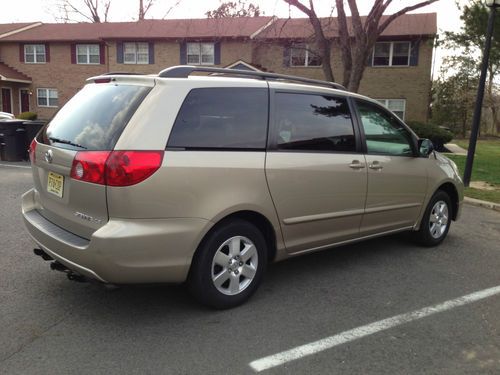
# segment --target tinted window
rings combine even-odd
[[[406,128],[401,124],[388,112],[374,104],[362,101],[357,101],[357,104],[361,119],[365,135],[368,153],[395,155],[404,156],[413,156],[412,146],[411,148],[412,137]]]
[[[54,117],[39,137],[39,141],[48,144],[53,144],[58,147],[79,150],[83,149],[92,150],[109,150],[113,149],[124,128],[139,105],[150,90],[149,87],[130,85],[91,84],[86,86],[71,99]]]
[[[355,151],[355,140],[353,127],[347,99],[328,96],[288,93],[277,93],[276,98],[276,111],[277,145],[278,149],[295,150],[326,151],[337,151],[344,152]]]
[[[168,147],[190,148],[241,149],[265,149],[267,130],[268,108],[268,89],[260,88],[201,88],[192,90],[186,98],[177,117],[168,142]]]

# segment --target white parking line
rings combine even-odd
[[[24,169],[31,169],[31,166],[14,165],[1,164],[0,162],[0,166],[5,167],[19,168]]]
[[[500,286],[490,288],[476,292],[435,305],[426,307],[415,311],[399,315],[356,328],[310,343],[303,345],[275,354],[252,361],[248,364],[254,371],[259,372],[320,352],[351,341],[410,322],[424,318],[431,315],[475,302],[495,295],[500,294]]]

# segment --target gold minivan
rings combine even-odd
[[[61,109],[33,141],[30,148],[34,185],[22,198],[22,211],[28,232],[38,245],[35,252],[74,280],[92,279],[111,284],[186,282],[194,296],[203,303],[216,308],[233,307],[248,299],[260,283],[267,263],[352,242],[403,231],[413,231],[416,239],[425,246],[438,245],[447,235],[451,221],[459,217],[463,196],[463,185],[454,162],[434,151],[429,140],[421,140],[396,116],[376,101],[344,90],[337,84],[284,75],[206,67],[177,66],[150,76],[117,74],[95,77]],[[212,73],[208,77],[192,73]]]

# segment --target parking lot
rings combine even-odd
[[[275,374],[500,374],[500,294],[496,293],[471,300],[457,298],[500,286],[500,213],[466,205],[460,221],[453,223],[447,240],[438,248],[422,248],[414,245],[403,235],[387,237],[316,253],[271,265],[260,289],[249,302],[235,309],[224,311],[213,311],[200,306],[193,301],[182,286],[132,286],[111,290],[95,284],[69,282],[63,274],[50,270],[48,263],[33,255],[33,245],[23,227],[20,211],[20,196],[31,187],[31,172],[27,164],[1,162],[0,170],[0,374],[103,374],[126,373],[149,374],[249,374],[257,372]],[[373,331],[362,328],[361,335],[341,334],[393,317],[441,304],[447,301],[459,301],[447,308],[428,315],[414,314],[415,319],[397,320],[397,324]],[[270,356],[301,346],[300,353],[266,369],[260,367]],[[309,353],[306,345],[331,337],[348,339]]]

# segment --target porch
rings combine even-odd
[[[32,100],[32,93],[31,89],[32,79],[24,74],[4,63],[0,62],[0,111],[12,113],[16,115],[22,112],[30,111],[33,105]]]

